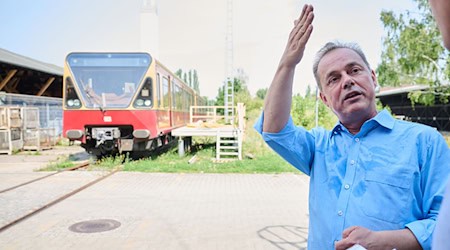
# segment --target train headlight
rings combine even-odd
[[[70,107],[72,107],[74,104],[74,100],[70,99],[67,101],[67,105]]]
[[[150,106],[151,105],[151,101],[149,100],[145,100],[144,104],[146,105],[144,106]]]
[[[81,104],[79,99],[74,99],[73,101],[73,105],[78,107],[78,106],[82,105]]]
[[[138,106],[142,106],[144,104],[144,100],[140,99],[137,99],[136,102],[137,107]]]

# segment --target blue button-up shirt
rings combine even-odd
[[[310,215],[308,249],[334,249],[334,242],[341,239],[343,230],[351,226],[362,226],[374,231],[387,230],[410,229],[424,249],[429,249],[446,182],[450,171],[450,151],[443,137],[433,128],[423,125],[394,119],[385,109],[372,119],[365,122],[359,133],[352,135],[340,122],[330,131],[318,127],[309,131],[301,127],[295,127],[291,117],[283,129],[277,133],[262,132],[263,114],[255,125],[256,130],[261,134],[269,146],[295,167],[310,177],[309,209]]]

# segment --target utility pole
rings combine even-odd
[[[227,0],[227,9],[226,32],[226,36],[225,41],[226,39],[225,60],[225,68],[226,66],[225,73],[224,96],[225,112],[225,122],[233,124],[234,122],[234,95],[233,58],[233,8],[232,3],[233,5],[233,0]]]

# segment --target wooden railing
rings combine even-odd
[[[217,123],[226,117],[219,112],[220,110],[225,111],[226,106],[190,106],[190,123],[194,123],[200,121]],[[236,125],[242,132],[245,128],[245,123],[244,119],[245,115],[245,105],[242,103],[238,103],[234,108],[235,117],[233,117],[234,124],[230,125]]]

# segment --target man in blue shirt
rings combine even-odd
[[[436,228],[433,240],[432,246],[433,250],[446,250],[450,249],[450,185],[450,181],[447,185],[447,187],[439,215],[437,219]],[[446,0],[429,0],[432,11],[437,23],[443,39],[444,45],[450,51],[450,1]]]
[[[358,244],[368,249],[430,249],[432,236],[449,170],[450,153],[443,137],[433,128],[392,118],[387,111],[377,112],[375,101],[376,76],[359,47],[355,44],[327,43],[317,54],[313,67],[313,71],[320,90],[321,100],[338,116],[339,122],[331,131],[319,128],[308,131],[301,127],[294,126],[290,113],[293,79],[296,65],[301,61],[307,43],[313,29],[312,22],[314,18],[312,5],[305,5],[300,16],[290,34],[288,42],[265,100],[264,112],[255,127],[271,147],[295,167],[310,176],[310,189],[309,200],[310,218],[308,242],[308,249],[346,249]]]

